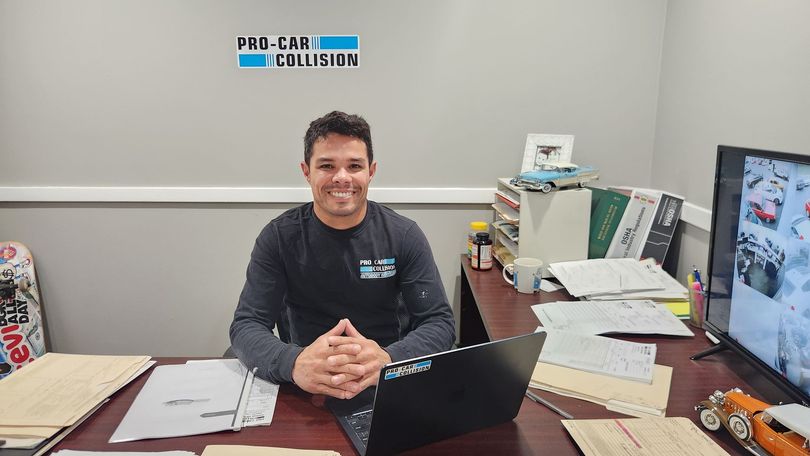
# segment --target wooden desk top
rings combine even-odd
[[[207,444],[231,444],[336,450],[345,456],[356,454],[351,444],[323,403],[324,398],[303,392],[293,385],[281,385],[272,426],[246,428],[238,432],[223,432],[197,436],[112,444],[107,442],[145,382],[148,375],[144,375],[117,393],[114,398],[55,448],[62,449],[108,451],[150,451],[189,450],[200,454]],[[627,340],[658,343],[657,362],[674,368],[667,416],[685,416],[699,424],[693,407],[716,389],[725,390],[737,387],[756,395],[754,388],[742,378],[751,371],[742,360],[730,351],[717,354],[699,361],[689,361],[689,356],[711,346],[700,330],[694,338],[658,337],[621,337]],[[529,455],[580,455],[576,445],[560,423],[561,417],[526,398],[516,419],[510,422],[422,447],[406,454]],[[539,322],[529,307],[535,303],[572,299],[564,292],[529,295],[519,294],[501,279],[501,270],[497,267],[490,271],[473,271],[462,256],[462,273],[467,277],[490,338],[498,339],[534,331]],[[595,418],[628,418],[595,404],[544,392],[537,393],[580,419]],[[711,434],[721,446],[732,454],[744,454],[726,431]],[[186,358],[158,358],[160,364],[185,363]]]

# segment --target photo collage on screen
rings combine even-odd
[[[810,166],[795,163],[748,156],[745,160],[735,258],[735,280],[733,288],[729,334],[749,350],[802,390],[810,394]]]

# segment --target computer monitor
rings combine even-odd
[[[706,327],[725,344],[739,352],[778,384],[794,399],[805,404],[810,403],[810,156],[724,146],[719,146],[717,156],[709,258]]]

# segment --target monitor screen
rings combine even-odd
[[[718,151],[712,220],[706,324],[708,329],[774,377],[791,396],[805,403],[810,402],[810,156],[719,146]]]

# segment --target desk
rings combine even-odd
[[[745,392],[762,398],[759,393],[775,394],[772,385],[763,382],[760,377],[744,360],[729,350],[697,361],[690,360],[689,356],[712,346],[701,330],[690,327],[697,336],[693,338],[662,336],[649,337],[622,335],[621,339],[643,343],[656,343],[658,347],[655,363],[674,367],[667,416],[687,416],[703,430],[693,406],[705,399],[715,390],[726,391],[737,386]],[[460,344],[465,346],[533,332],[540,323],[529,306],[539,303],[570,300],[575,299],[565,291],[550,293],[542,292],[532,295],[518,293],[502,279],[502,270],[498,265],[487,271],[472,270],[466,255],[461,255]],[[553,413],[527,409],[526,400],[515,423],[524,436],[527,428],[535,429],[535,434],[526,443],[536,454],[579,454],[576,446]],[[541,391],[542,396],[572,414],[578,419],[628,417],[610,411],[598,405]],[[730,454],[749,454],[739,447],[727,431],[722,428],[714,433],[707,432]],[[532,424],[532,418],[540,421]]]
[[[223,432],[198,436],[112,444],[106,443],[146,381],[148,374],[138,379],[115,395],[112,400],[58,445],[57,449],[124,451],[148,451],[189,450],[200,454],[207,444],[235,444],[336,450],[345,456],[356,454],[333,417],[323,405],[323,397],[310,395],[291,385],[281,385],[273,423],[270,427],[246,428],[239,432]],[[461,342],[467,344],[532,332],[539,323],[529,307],[535,303],[572,299],[564,292],[521,295],[501,279],[501,270],[497,267],[490,271],[475,271],[470,269],[466,257],[461,256]],[[510,422],[422,447],[407,454],[530,455],[578,455],[578,449],[560,423],[559,415],[525,398],[518,416]],[[668,412],[669,416],[686,416],[697,422],[693,406],[717,389],[726,390],[737,386],[748,392],[755,389],[730,367],[745,364],[731,352],[720,353],[700,361],[690,361],[687,356],[709,347],[709,343],[699,330],[697,337],[688,339],[669,337],[623,337],[628,340],[658,343],[657,362],[674,367]],[[600,418],[625,417],[588,402],[541,392],[543,396],[579,418]],[[744,454],[726,431],[719,431],[713,435],[718,443],[732,454]],[[157,358],[160,364],[185,363],[186,358]]]

